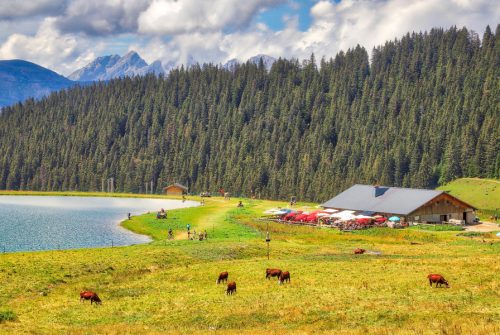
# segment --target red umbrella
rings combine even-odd
[[[317,218],[317,213],[311,213],[313,214],[309,214],[306,218],[305,221],[310,222],[312,222],[316,220]]]
[[[302,212],[303,211],[299,211],[297,212],[293,212],[286,215],[285,215],[284,219],[288,221],[291,220],[293,220],[296,216],[301,214]]]
[[[296,221],[302,221],[310,214],[301,214],[297,216],[293,219]]]
[[[387,219],[383,217],[379,217],[381,218],[377,218],[374,220],[378,223],[382,223],[386,221]]]
[[[357,223],[364,224],[369,224],[371,221],[371,219],[367,218],[359,218],[355,221],[357,221]]]

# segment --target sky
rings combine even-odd
[[[268,0],[0,0],[0,59],[24,59],[44,66],[64,75],[69,74],[100,56],[111,54],[122,55],[132,50],[136,51],[149,63],[159,59],[166,66],[177,66],[195,61],[200,62],[224,63],[233,58],[243,61],[260,53],[276,57],[307,59],[313,52],[317,59],[334,57],[339,51],[360,45],[370,50],[375,46],[402,36],[408,32],[428,31],[433,28],[466,27],[482,35],[487,24],[494,32],[500,21],[500,6],[497,0]]]

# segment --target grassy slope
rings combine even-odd
[[[439,189],[444,190],[478,208],[477,214],[482,221],[494,221],[490,218],[495,215],[495,209],[500,207],[500,180],[473,178],[461,178],[440,187]],[[499,210],[496,214],[500,214]]]
[[[0,323],[0,333],[75,333],[145,334],[156,333],[223,333],[246,334],[272,333],[409,334],[461,333],[468,334],[492,334],[500,331],[499,264],[500,244],[455,237],[456,232],[378,229],[354,233],[341,233],[333,230],[270,224],[271,238],[271,261],[265,259],[266,248],[263,239],[266,223],[255,219],[263,210],[281,204],[268,201],[245,201],[245,209],[236,209],[237,202],[211,198],[205,207],[170,211],[168,221],[158,221],[148,214],[123,223],[130,229],[149,234],[156,240],[148,245],[114,248],[7,254],[0,256],[0,313],[14,311],[18,320]],[[281,287],[263,278],[265,267],[279,267],[291,271],[292,283]],[[222,287],[214,284],[218,272],[228,270],[231,279],[238,283],[238,292],[235,296],[225,297]],[[78,292],[83,289],[97,290],[104,302],[98,309],[78,302]],[[453,286],[449,289],[430,289],[425,276],[431,272],[443,273]],[[208,229],[210,240],[201,242],[184,240],[184,227],[188,222],[197,230]],[[381,255],[351,255],[355,247],[379,251]],[[164,241],[168,226],[177,230],[178,240]]]
[[[445,185],[440,187],[439,189],[446,191],[480,209],[493,210],[500,207],[500,181],[491,179],[467,178],[461,178],[463,179],[458,179]]]

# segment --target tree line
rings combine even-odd
[[[116,190],[122,192],[144,192],[146,182],[153,181],[155,192],[159,193],[168,184],[178,182],[189,186],[191,192],[214,191],[221,187],[235,194],[287,199],[291,194],[307,200],[322,201],[355,183],[373,183],[392,186],[431,188],[459,177],[479,177],[500,178],[500,117],[499,108],[500,86],[500,24],[494,33],[487,26],[482,38],[465,28],[434,29],[429,32],[409,34],[373,49],[371,55],[361,46],[338,53],[334,58],[316,60],[314,54],[306,61],[278,59],[268,72],[262,64],[245,63],[229,70],[210,64],[174,69],[167,77],[150,75],[143,77],[125,78],[59,91],[39,101],[29,100],[4,109],[0,115],[0,189],[100,191],[103,179],[114,177]]]

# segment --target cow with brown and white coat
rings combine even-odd
[[[228,278],[228,273],[227,271],[225,272],[221,272],[219,275],[218,279],[216,280],[216,284],[222,283],[223,282],[227,282]]]
[[[231,295],[235,293],[236,293],[236,283],[234,282],[229,282],[227,286],[226,293],[226,295]]]
[[[290,283],[290,275],[289,271],[285,271],[281,273],[279,277],[279,284],[281,285],[285,283],[286,282]]]
[[[272,277],[277,277],[279,279],[280,276],[282,272],[280,269],[267,268],[266,271],[266,279],[270,279]]]
[[[430,274],[426,277],[429,279],[429,283],[432,288],[432,284],[435,283],[435,287],[440,287],[444,284],[446,288],[449,288],[449,284],[448,282],[442,275],[438,274]]]
[[[83,291],[81,292],[80,293],[80,302],[82,302],[85,300],[90,300],[92,306],[93,303],[98,304],[102,304],[102,302],[97,293],[90,291]]]

